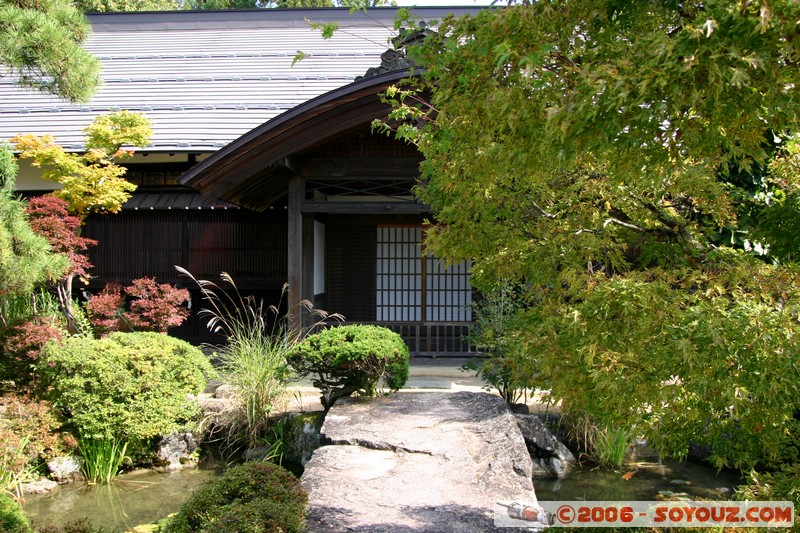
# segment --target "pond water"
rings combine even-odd
[[[696,499],[731,500],[733,492],[740,481],[738,473],[730,471],[715,472],[716,470],[705,465],[693,462],[679,462],[674,460],[653,458],[649,460],[626,464],[618,471],[588,467],[575,469],[565,480],[535,480],[534,484],[537,498],[541,501],[604,500],[627,501],[646,501],[675,498],[680,499]]]
[[[94,485],[78,484],[62,486],[52,494],[26,497],[23,508],[36,526],[61,525],[87,516],[95,527],[102,526],[110,533],[127,531],[138,525],[152,523],[178,510],[191,494],[209,480],[222,472],[223,463],[208,461],[199,468],[172,473],[141,471],[122,475],[109,485]],[[730,499],[739,479],[737,473],[724,471],[718,474],[714,469],[694,462],[680,462],[654,458],[624,465],[619,471],[586,467],[576,469],[564,480],[534,480],[537,497],[540,501],[597,500],[642,501],[670,498],[700,498],[722,500]]]
[[[223,464],[209,462],[196,469],[188,469],[171,473],[160,473],[152,471],[137,471],[119,476],[111,484],[103,485],[74,484],[61,486],[51,494],[26,496],[22,506],[36,528],[47,525],[60,526],[80,518],[87,517],[95,527],[102,526],[110,533],[127,531],[138,525],[152,523],[178,510],[191,494],[211,478],[221,473]]]

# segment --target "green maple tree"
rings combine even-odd
[[[33,166],[41,169],[41,177],[63,185],[52,194],[67,201],[70,212],[82,218],[92,212],[118,212],[136,186],[124,179],[125,168],[114,162],[133,154],[132,147],[143,147],[147,145],[152,134],[148,120],[140,114],[127,111],[120,112],[98,116],[86,130],[85,145],[86,151],[82,153],[68,152],[58,144],[53,136],[18,135],[11,139],[23,159],[30,159]]]
[[[417,193],[437,214],[427,233],[427,247],[449,261],[472,260],[474,283],[481,289],[508,279],[527,288],[518,339],[537,372],[538,385],[569,411],[587,412],[603,427],[627,426],[646,436],[657,450],[683,457],[692,441],[713,444],[717,465],[749,466],[778,458],[800,433],[800,364],[796,339],[800,337],[800,276],[796,263],[798,210],[796,133],[799,115],[800,5],[789,1],[630,2],[561,0],[524,3],[441,21],[437,34],[407,52],[425,71],[385,94],[396,109],[385,126],[417,145],[425,158]]]
[[[123,178],[126,168],[114,163],[119,159],[132,155],[134,147],[146,146],[152,134],[148,120],[140,114],[126,111],[120,112],[99,116],[86,129],[85,145],[86,151],[82,153],[68,152],[55,142],[55,138],[51,136],[19,135],[11,139],[19,153],[19,158],[30,160],[33,167],[41,168],[41,177],[62,185],[51,194],[65,201],[69,212],[82,220],[91,213],[117,213],[137,187]],[[71,271],[57,282],[57,296],[71,329],[79,329],[72,310],[72,284],[76,271]]]

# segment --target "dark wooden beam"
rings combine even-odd
[[[245,208],[257,211],[265,211],[279,199],[286,196],[289,181],[293,175],[286,167],[280,166],[278,167],[271,167],[242,182],[236,187],[226,192],[221,198],[222,199]]]
[[[314,255],[314,219],[312,214],[302,214],[302,247],[303,251],[302,284],[302,299],[313,303],[314,291],[314,264],[316,259]],[[310,316],[304,316],[304,327],[311,327]]]
[[[304,202],[298,207],[302,213],[326,213],[349,214],[428,214],[433,212],[428,205],[411,202]]]
[[[313,158],[303,161],[299,172],[306,177],[315,179],[322,178],[381,177],[415,179],[419,174],[419,165],[422,160],[421,157],[332,157],[328,158]]]

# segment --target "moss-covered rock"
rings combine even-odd
[[[310,459],[313,453],[321,444],[321,437],[320,430],[324,420],[324,412],[315,412],[289,414],[284,432],[284,460],[288,463],[304,466]]]

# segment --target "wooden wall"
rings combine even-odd
[[[343,315],[348,322],[375,321],[375,279],[376,225],[371,217],[362,217],[352,216],[336,217],[330,216],[326,225],[327,287],[327,310]]]
[[[173,265],[181,265],[199,278],[217,279],[221,271],[229,272],[241,287],[263,288],[267,286],[280,286],[286,281],[286,248],[287,226],[285,212],[259,214],[245,211],[230,210],[172,210],[124,211],[115,215],[91,216],[86,223],[83,235],[98,241],[98,245],[90,249],[90,257],[94,267],[91,288],[100,288],[108,282],[128,283],[133,279],[145,276],[155,277],[162,282],[179,283],[185,280],[178,277]]]
[[[238,209],[166,210],[124,211],[114,215],[93,215],[87,221],[83,235],[98,241],[98,245],[90,249],[89,255],[94,266],[88,291],[95,293],[111,281],[127,286],[133,280],[144,276],[153,277],[160,283],[171,283],[192,290],[192,317],[185,325],[169,333],[193,342],[209,342],[217,339],[207,331],[205,324],[196,314],[202,306],[200,294],[185,277],[180,277],[173,266],[178,265],[188,269],[196,278],[218,281],[221,272],[229,272],[243,294],[254,294],[268,304],[278,303],[281,289],[287,278],[287,231],[286,212],[282,208],[262,213],[255,213]]]

